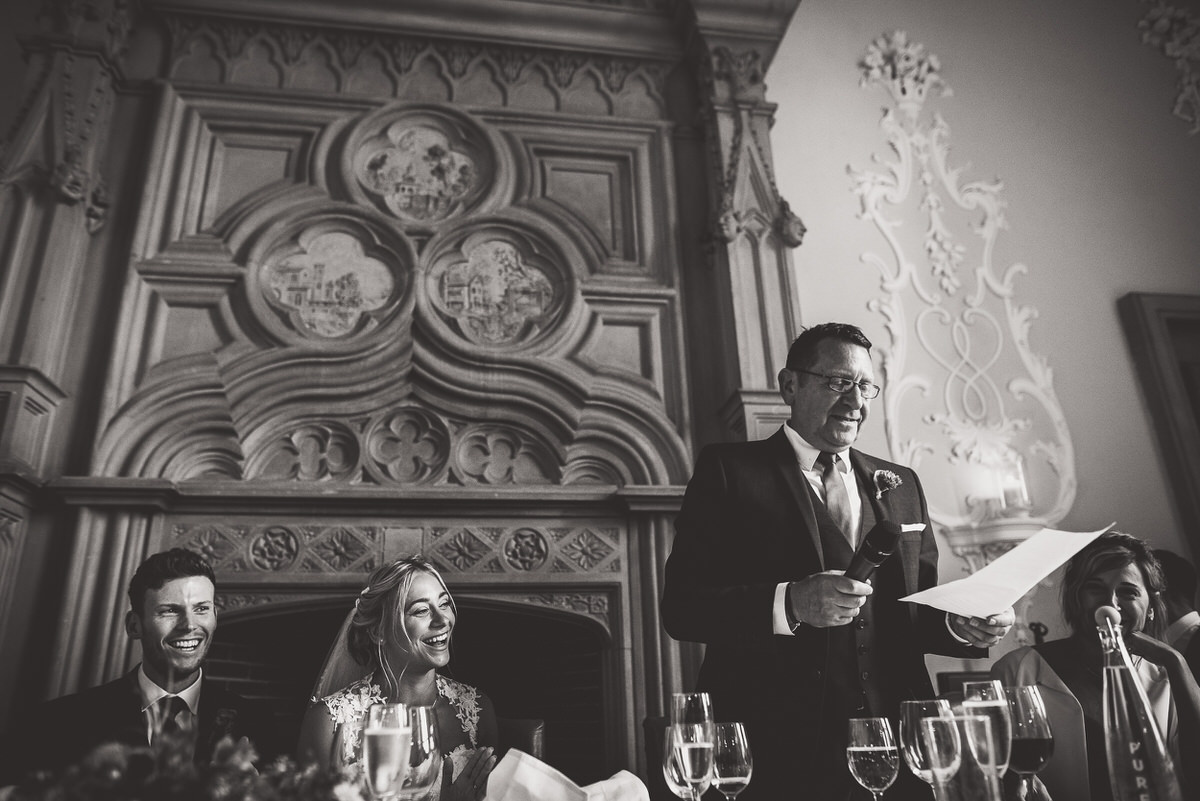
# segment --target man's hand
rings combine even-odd
[[[1012,606],[1002,612],[992,615],[985,619],[949,614],[948,619],[952,630],[971,645],[979,647],[989,647],[996,644],[1004,637],[1015,622],[1015,613]]]
[[[797,620],[808,625],[819,628],[845,625],[851,622],[858,614],[866,599],[873,592],[872,585],[845,577],[842,571],[828,571],[808,576],[804,579],[789,583],[787,591],[787,600]]]

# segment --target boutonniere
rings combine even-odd
[[[884,493],[897,487],[902,483],[901,479],[895,472],[888,470],[876,470],[873,475],[873,481],[876,491],[875,499],[880,500]]]
[[[219,708],[216,713],[214,719],[214,730],[221,733],[226,734],[231,733],[236,723],[238,716],[238,710],[230,708]]]

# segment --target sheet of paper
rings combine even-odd
[[[983,618],[1012,606],[1035,585],[1111,527],[1092,532],[1069,532],[1045,528],[968,577],[943,584],[906,596],[900,600],[924,604],[950,613]]]

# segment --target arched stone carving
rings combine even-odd
[[[373,424],[365,436],[368,459],[364,462],[368,473],[380,483],[420,484],[435,482],[444,475],[449,461],[450,449],[450,434],[445,422],[433,414],[420,409],[405,408],[386,415]]]
[[[453,473],[460,482],[466,484],[538,484],[553,483],[557,477],[559,460],[544,446],[532,437],[513,428],[488,424],[471,427],[459,434]]]

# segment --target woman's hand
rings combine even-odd
[[[481,801],[486,794],[488,777],[496,763],[493,747],[485,747],[473,751],[457,778],[451,779],[453,775],[453,763],[449,756],[443,758],[443,785],[441,797],[442,801]]]

